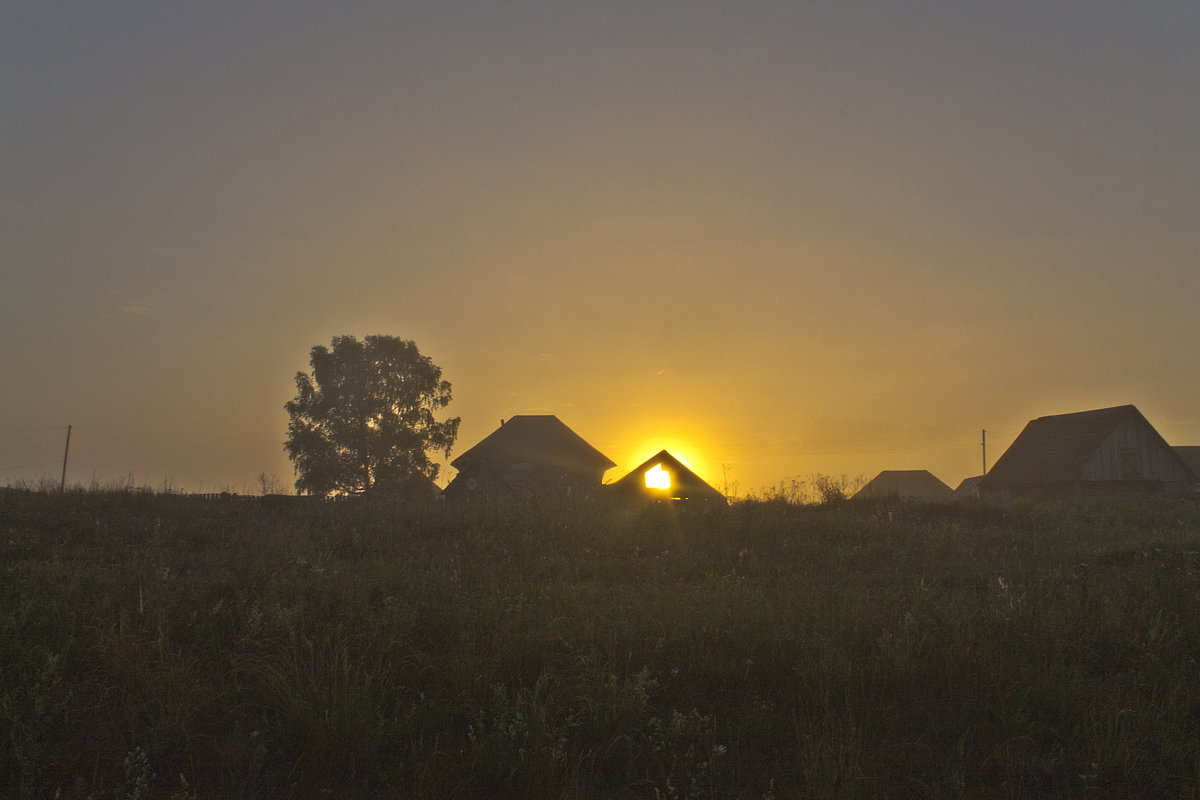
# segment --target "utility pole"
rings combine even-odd
[[[71,425],[68,425],[66,437],[66,445],[65,445],[63,462],[62,475],[60,483],[60,493],[65,492],[65,480],[67,465],[67,459],[69,452],[69,447],[71,431]]]
[[[986,439],[986,429],[983,429],[981,442],[982,452],[983,474],[986,475],[987,471]]]

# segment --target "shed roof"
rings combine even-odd
[[[1079,481],[1085,463],[1122,423],[1130,421],[1147,427],[1161,441],[1160,436],[1133,404],[1108,408],[1040,417],[1029,422],[1014,441],[983,478],[981,485],[986,487]]]
[[[954,490],[927,470],[884,470],[859,490],[854,496],[860,498],[885,497],[891,495],[897,495],[904,498],[932,501],[943,501],[951,499]]]
[[[1200,446],[1173,446],[1172,448],[1189,467],[1196,476],[1200,479]]]
[[[978,496],[978,488],[983,475],[965,477],[953,491],[954,497],[958,499],[969,498],[974,498]]]
[[[547,465],[569,470],[605,470],[616,465],[553,415],[517,415],[508,420],[492,433],[453,460],[450,465],[460,470],[476,464],[488,464],[493,465],[527,463]]]

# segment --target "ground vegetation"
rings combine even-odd
[[[207,498],[137,491],[52,493],[6,490],[0,501],[0,798],[166,798],[860,798],[1197,797],[1200,776],[1200,513],[1187,506],[1056,507],[842,501],[807,505],[762,499],[725,508],[419,504],[378,498]]]

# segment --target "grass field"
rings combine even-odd
[[[1200,790],[1200,511],[1187,507],[1066,508],[745,502],[726,509],[493,507],[464,509],[404,506],[372,501],[320,502],[128,492],[0,492],[0,798],[855,798],[1196,797]]]

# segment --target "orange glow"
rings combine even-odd
[[[612,471],[617,476],[624,475],[662,450],[666,450],[703,479],[707,480],[715,469],[719,474],[719,465],[710,464],[695,443],[700,437],[690,430],[679,433],[672,430],[670,425],[662,425],[663,433],[648,432],[633,439],[639,443],[625,452],[624,459],[614,458],[620,465]]]
[[[658,464],[644,473],[646,486],[647,488],[667,490],[671,488],[671,477],[669,472],[663,468],[662,464]]]

